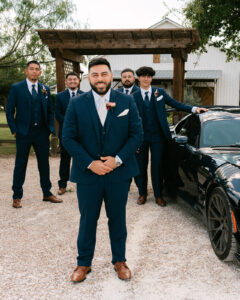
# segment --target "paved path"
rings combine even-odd
[[[14,158],[0,158],[1,171],[0,178],[0,299],[62,299],[118,300],[193,299],[240,299],[239,293],[240,287],[240,268],[230,263],[223,263],[217,259],[211,248],[206,229],[202,224],[183,203],[170,202],[166,208],[160,208],[154,203],[152,193],[144,206],[136,205],[137,191],[132,183],[127,209],[127,222],[128,230],[127,253],[128,263],[134,273],[131,281],[127,282],[120,281],[117,277],[110,262],[111,258],[106,215],[103,208],[99,222],[96,249],[91,273],[83,283],[77,284],[71,283],[70,276],[76,264],[76,241],[79,219],[79,215],[74,183],[69,185],[71,191],[62,196],[64,201],[61,205],[42,202],[36,160],[32,156],[29,162],[26,181],[24,188],[23,208],[16,210],[11,207],[11,189]],[[51,157],[51,177],[53,185],[53,191],[56,192],[59,160]]]

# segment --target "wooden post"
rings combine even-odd
[[[56,50],[56,73],[57,87],[57,91],[58,93],[64,90],[65,90],[65,78],[64,63],[64,59],[63,59],[59,50]],[[55,118],[54,124],[56,132],[56,136],[53,136],[52,134],[51,141],[51,152],[50,152],[52,156],[56,156],[57,155],[58,141],[58,137],[59,125]]]
[[[173,98],[183,103],[184,99],[184,87],[185,67],[185,62],[187,59],[187,54],[180,50],[175,50],[172,54],[173,59],[174,61],[173,80]],[[177,114],[173,114],[173,123],[175,124],[179,119],[179,115]]]

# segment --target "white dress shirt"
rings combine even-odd
[[[70,92],[70,96],[72,99],[72,94],[74,91],[76,97],[78,90],[78,88],[77,88],[74,90],[72,90],[68,88],[69,94]]]
[[[128,95],[131,94],[132,88],[133,90],[133,84],[131,87],[127,88],[123,87],[123,93],[126,94],[126,90],[128,90],[128,92],[129,90]]]
[[[37,81],[34,83],[32,83],[27,77],[26,80],[29,92],[30,92],[31,95],[32,93],[32,86],[35,85],[35,89],[38,94],[38,81]]]

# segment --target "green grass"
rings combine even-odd
[[[0,124],[7,124],[6,117],[6,115],[4,111],[0,111]]]
[[[16,147],[15,143],[0,143],[0,155],[11,155],[16,153]],[[0,128],[0,140],[2,139],[6,140],[10,139],[13,140],[15,139],[11,132],[9,128]],[[5,112],[1,111],[0,114],[0,124],[7,124]]]

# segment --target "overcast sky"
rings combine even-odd
[[[143,28],[147,28],[161,20],[168,11],[163,0],[122,0],[118,1],[114,0],[71,0],[77,5],[77,11],[73,17],[80,21],[82,25],[87,22],[89,24],[89,28],[94,29],[110,29]],[[184,2],[188,2],[183,0],[165,0],[169,8],[181,8]],[[176,22],[181,23],[180,19],[171,14],[169,17]]]

